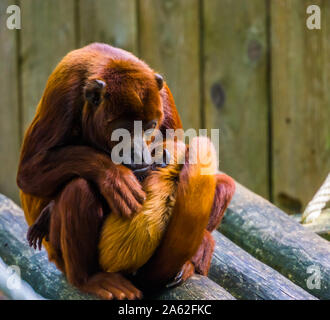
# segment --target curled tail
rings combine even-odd
[[[204,233],[208,223],[213,203],[216,185],[217,159],[215,150],[209,139],[205,137],[194,138],[187,149],[185,163],[180,173],[175,205],[168,225],[165,234],[159,247],[148,263],[142,268],[141,273],[148,284],[155,287],[163,285],[169,281],[179,272],[186,261],[190,260],[197,250],[202,241]]]

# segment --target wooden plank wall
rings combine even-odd
[[[329,88],[330,80],[330,1],[326,0],[280,0],[271,2],[271,15],[272,19],[271,28],[272,54],[271,65],[272,75],[272,107],[273,147],[272,151],[273,165],[273,179],[274,201],[278,205],[292,211],[300,211],[317,191],[330,170],[330,92]],[[306,6],[316,4],[321,7],[321,30],[309,30],[306,26]]]
[[[86,45],[92,42],[102,42],[110,44],[114,46],[119,47],[132,52],[137,55],[138,53],[138,43],[137,30],[138,26],[137,21],[137,2],[129,0],[96,0],[80,0],[78,3],[78,17],[79,23],[77,33],[79,40],[79,47]]]
[[[7,18],[6,10],[9,5],[14,3],[9,0],[4,0],[0,2],[0,69],[1,82],[0,87],[0,192],[5,194],[17,201],[18,197],[16,182],[16,177],[17,165],[19,157],[20,139],[20,120],[18,70],[17,42],[18,32],[6,28],[5,25]]]
[[[20,32],[20,67],[22,86],[22,117],[23,133],[33,118],[37,104],[42,95],[48,77],[57,64],[66,53],[75,48],[74,0],[25,0],[20,3],[22,18],[22,28]]]
[[[141,57],[156,70],[163,75],[171,90],[175,98],[176,104],[183,122],[184,129],[193,128],[197,130],[202,127],[201,119],[200,60],[200,47],[199,0],[139,0],[139,15],[140,37],[139,45]]]
[[[0,64],[1,83],[0,88],[0,191],[18,202],[18,195],[15,180],[20,145],[23,133],[32,118],[48,77],[59,60],[70,50],[95,41],[104,42],[129,50],[143,59],[166,79],[174,95],[185,128],[220,128],[220,167],[249,188],[267,198],[273,199],[275,203],[290,212],[300,211],[312,196],[330,169],[330,91],[327,87],[330,79],[330,2],[326,0],[87,0],[17,0],[22,12],[22,31],[8,30],[5,25],[7,7],[13,0],[2,0],[0,4],[0,61],[7,61]],[[306,25],[306,9],[309,4],[319,4],[322,12],[322,30],[307,30]]]
[[[206,127],[220,129],[220,169],[230,174],[243,184],[265,197],[269,196],[268,137],[268,122],[267,118],[268,110],[267,66],[268,62],[266,3],[264,0],[247,1],[243,0],[236,0],[234,6],[232,1],[209,0],[204,2],[203,18],[204,22],[204,35],[203,39],[204,47],[204,86]]]

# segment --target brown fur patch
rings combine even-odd
[[[140,212],[135,215],[132,219],[123,218],[114,214],[109,215],[103,225],[99,244],[100,264],[103,270],[109,272],[116,272],[120,271],[133,272],[137,270],[149,260],[159,244],[163,236],[174,206],[178,179],[182,165],[178,163],[177,159],[183,157],[185,153],[185,146],[183,145],[174,159],[174,164],[171,164],[166,167],[153,172],[147,177],[143,183],[143,187],[146,193],[147,197]]]

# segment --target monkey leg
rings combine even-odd
[[[137,289],[122,275],[118,273],[111,273],[101,272],[98,263],[98,245],[100,228],[103,221],[103,212],[102,203],[96,195],[87,181],[81,178],[77,178],[68,183],[55,201],[55,205],[52,212],[49,239],[51,245],[57,254],[55,261],[58,266],[66,275],[68,281],[85,292],[95,294],[104,299],[122,299],[126,298],[131,299],[141,298],[141,292]]]
[[[203,275],[207,275],[209,270],[214,249],[215,243],[211,233],[213,231],[218,227],[230,202],[235,190],[235,184],[233,179],[228,176],[224,174],[217,174],[216,176],[217,182],[215,195],[212,209],[207,227],[204,233],[203,241],[202,242],[196,253],[191,260],[195,268],[195,272]],[[185,277],[185,274],[182,276]]]

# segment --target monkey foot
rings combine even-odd
[[[114,273],[100,272],[91,277],[88,282],[79,288],[84,292],[96,295],[102,299],[109,300],[115,299],[120,300],[126,299],[131,300],[142,299],[142,292],[135,287],[132,283],[119,273]]]

